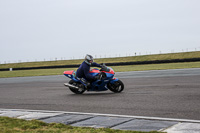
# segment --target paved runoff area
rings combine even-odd
[[[133,116],[121,115],[103,114],[87,113],[71,112],[53,111],[35,110],[31,110],[9,109],[0,109],[0,116],[4,116],[22,119],[30,120],[35,119],[43,121],[47,123],[62,123],[68,125],[82,127],[104,128],[118,129],[121,130],[143,131],[158,131],[170,133],[200,133],[200,122],[199,120],[177,119],[163,118],[153,117]]]

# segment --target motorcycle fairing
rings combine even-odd
[[[113,84],[117,81],[119,80],[117,78],[113,78],[114,76],[114,71],[112,69],[108,71],[102,71],[104,74],[105,72],[106,78],[103,80],[97,80],[91,83],[91,89],[90,87],[89,91],[104,91],[108,90],[107,84],[110,82],[112,84]],[[70,71],[64,71],[64,75],[67,77],[68,77],[76,82],[79,82],[86,86],[86,85],[81,79],[77,78],[75,78],[76,72],[77,71],[72,70]],[[89,73],[94,76],[99,75],[97,74],[101,73],[101,71],[98,69],[91,69]]]
[[[64,71],[64,75],[67,77],[71,78],[72,79],[76,82],[80,81],[75,78],[76,72],[77,71],[72,70],[70,71]]]
[[[114,78],[109,82],[112,84],[116,83],[115,82],[119,80],[118,78]]]

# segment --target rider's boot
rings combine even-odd
[[[86,90],[89,90],[91,85],[90,86],[90,82],[87,81],[83,78],[81,78],[81,80],[85,85]]]
[[[86,84],[86,89],[89,90],[91,86],[89,82],[87,83]]]

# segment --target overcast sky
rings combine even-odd
[[[87,53],[97,57],[101,56],[101,57],[132,55],[136,52],[137,54],[156,53],[163,52],[194,50],[200,51],[200,0],[0,0],[0,63],[9,62],[27,61],[59,59],[83,58]]]

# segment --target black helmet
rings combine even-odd
[[[85,62],[89,65],[91,65],[93,62],[94,61],[92,56],[87,54],[85,57]]]

